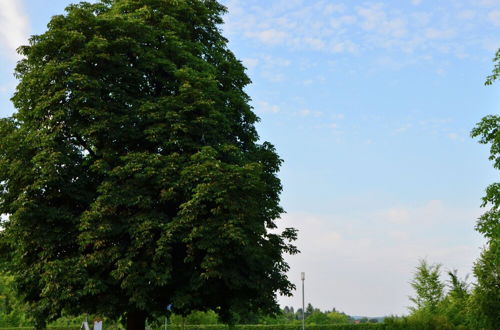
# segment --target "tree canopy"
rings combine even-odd
[[[65,313],[77,315],[86,312],[116,318],[127,314],[129,328],[142,328],[146,316],[164,312],[167,305],[182,316],[193,310],[213,309],[226,321],[234,314],[246,311],[277,312],[276,293],[289,295],[293,286],[284,274],[289,269],[282,254],[298,252],[291,242],[297,237],[294,228],[277,233],[275,222],[283,211],[279,204],[281,185],[277,173],[282,162],[270,142],[260,143],[254,124],[258,121],[249,104],[250,98],[243,90],[250,82],[241,63],[227,47],[227,41],[218,30],[225,8],[214,0],[102,0],[92,4],[84,2],[67,7],[66,13],[52,18],[45,33],[31,37],[29,44],[18,49],[23,58],[18,64],[15,73],[20,82],[12,100],[17,111],[12,117],[0,120],[0,214],[8,214],[1,233],[2,255],[24,301],[29,305],[40,325]]]

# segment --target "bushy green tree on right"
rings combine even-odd
[[[487,241],[479,258],[474,265],[473,272],[476,282],[470,287],[466,279],[460,279],[455,271],[448,271],[449,279],[447,285],[440,279],[441,264],[430,264],[423,260],[418,266],[411,284],[415,291],[415,295],[409,299],[415,304],[410,309],[410,314],[408,318],[396,319],[390,318],[386,320],[391,329],[398,325],[409,327],[416,324],[421,327],[428,326],[434,328],[493,329],[500,329],[500,183],[494,183],[486,188],[486,193],[482,200],[481,206],[488,209],[477,221],[476,230],[484,236]],[[471,130],[471,137],[479,139],[479,143],[490,145],[490,154],[489,158],[493,163],[493,167],[500,170],[500,115],[487,115]],[[494,67],[491,75],[487,77],[485,85],[490,85],[500,77],[500,48],[494,57]]]
[[[476,226],[476,230],[482,234],[488,240],[480,257],[476,262],[474,266],[474,274],[477,280],[472,296],[472,300],[471,311],[474,315],[478,326],[491,329],[500,328],[500,183],[494,183],[486,188],[486,194],[483,198],[482,207],[491,207],[479,219]],[[490,144],[490,154],[489,158],[493,163],[493,167],[500,170],[500,115],[488,115],[481,120],[471,132],[471,136],[475,138],[479,138],[479,144]],[[499,48],[494,59],[494,68],[492,74],[486,79],[485,85],[491,85],[500,75],[500,50]]]

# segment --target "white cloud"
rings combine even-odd
[[[318,38],[316,38],[306,37],[302,39],[302,42],[307,46],[305,47],[310,48],[316,50],[321,50],[325,48],[325,42],[322,40]]]
[[[242,63],[243,61],[244,66],[250,69],[256,69],[258,74],[264,79],[274,83],[281,82],[285,80],[285,76],[283,68],[290,66],[292,62],[291,60],[285,58],[266,55],[258,55],[260,56],[243,58]]]
[[[440,53],[461,58],[474,56],[470,49],[477,49],[477,45],[492,44],[488,41],[497,39],[492,30],[488,30],[488,24],[500,25],[500,10],[493,5],[498,4],[498,0],[479,0],[472,5],[437,5],[431,10],[420,6],[426,1],[410,0],[415,5],[420,5],[417,10],[408,9],[407,6],[378,2],[331,3],[323,0],[311,1],[296,0],[292,1],[277,0],[265,5],[257,5],[239,0],[226,0],[230,11],[226,18],[228,30],[231,34],[254,40],[262,44],[286,47],[290,51],[304,51],[340,54],[352,54],[361,55],[373,51],[395,51],[394,54],[381,53],[405,61],[404,57],[398,56],[398,52],[407,53],[405,65],[418,63],[421,57],[429,54]],[[481,21],[476,21],[481,17],[487,17]]]
[[[320,117],[324,114],[320,111],[316,111],[308,109],[303,109],[298,112],[298,113],[300,116],[309,117],[309,116],[316,117]]]
[[[397,128],[393,131],[393,134],[396,135],[403,133],[409,130],[412,126],[411,124],[406,124]]]
[[[394,207],[383,212],[381,216],[385,216],[390,222],[399,224],[406,223],[409,221],[409,212],[406,208]]]
[[[367,8],[357,8],[358,15],[365,19],[363,23],[362,22],[362,27],[366,30],[373,30],[378,27],[380,22],[384,22],[386,19],[386,14],[382,9],[380,5],[373,5]]]
[[[389,231],[388,233],[389,237],[393,239],[393,240],[397,240],[401,241],[406,240],[410,237],[409,233],[403,231],[399,231],[395,230],[396,231]]]
[[[273,2],[267,7],[246,5],[239,1],[232,0],[228,2],[229,12],[223,29],[233,35],[238,34],[267,45],[283,45],[294,50],[306,50],[330,52],[352,52],[356,49],[355,43],[344,36],[342,31],[338,31],[333,27],[351,24],[357,19],[352,15],[342,15],[348,7],[342,4],[329,4],[323,1],[305,3],[301,2],[286,3],[286,8]],[[331,16],[340,15],[337,21],[336,17],[330,25]]]
[[[262,56],[262,60],[267,67],[285,67],[289,66],[292,62],[288,59],[275,57],[267,55],[263,55],[265,56]]]
[[[377,4],[366,7],[358,7],[357,11],[358,15],[364,19],[362,23],[362,28],[369,31],[374,31],[383,34],[398,38],[402,37],[407,34],[406,25],[406,21],[400,17],[389,19],[381,4]]]
[[[476,2],[478,3],[477,4],[481,6],[486,7],[500,6],[500,0],[480,0]]]
[[[497,10],[493,11],[488,14],[488,18],[490,22],[496,26],[500,26],[500,10]]]
[[[267,44],[274,45],[283,43],[288,37],[288,33],[274,29],[269,29],[265,30],[256,32],[248,32],[247,35],[251,37],[255,38],[261,42]]]
[[[246,68],[251,69],[255,68],[259,64],[259,60],[254,58],[243,58],[242,61],[243,64]]]
[[[417,206],[390,206],[385,209],[338,213],[333,208],[330,214],[289,213],[283,216],[280,227],[294,227],[300,230],[297,245],[302,254],[286,257],[290,265],[289,279],[296,284],[300,283],[300,272],[306,271],[306,303],[310,302],[316,307],[327,309],[335,307],[352,315],[378,316],[407,313],[406,308],[409,304],[408,297],[412,292],[409,282],[419,259],[426,258],[431,262],[443,263],[444,269],[458,269],[461,276],[471,272],[472,264],[479,254],[483,242],[480,235],[474,231],[473,225],[480,210],[463,209],[456,205],[452,206],[438,200],[434,200]],[[292,298],[280,297],[280,304],[298,307],[301,302],[301,295],[298,291]],[[405,221],[394,222],[395,217]]]
[[[400,70],[406,66],[412,63],[412,61],[404,60],[397,58],[392,57],[392,56],[385,55],[379,57],[375,59],[375,61],[378,65],[378,67],[384,69],[388,69],[396,71]]]
[[[337,41],[332,42],[329,48],[333,53],[341,53],[345,52],[352,53],[357,53],[358,51],[358,45],[348,40],[344,40],[346,41],[337,42]]]
[[[22,0],[0,0],[0,52],[4,55],[12,59],[18,59],[19,55],[15,52],[18,47],[27,43],[28,35],[28,27],[29,23],[27,17],[23,11],[23,5]]]
[[[328,4],[324,9],[325,14],[329,15],[335,13],[341,13],[345,11],[346,10],[346,6],[343,4]]]
[[[463,142],[464,140],[464,139],[460,134],[453,132],[451,132],[446,135],[448,139],[452,140],[453,141],[458,141]]]
[[[330,21],[330,25],[334,28],[340,28],[344,26],[345,25],[350,25],[356,22],[356,17],[351,15],[346,15],[344,16],[336,17],[331,19]]]
[[[411,16],[416,23],[421,26],[425,26],[430,23],[432,15],[431,13],[425,12],[415,12],[417,13],[413,13]]]
[[[285,75],[282,73],[272,72],[268,71],[264,71],[263,73],[262,71],[262,77],[267,80],[271,82],[276,83],[283,82],[285,79]]]
[[[470,20],[476,17],[476,12],[473,10],[468,9],[460,11],[457,15],[457,17],[464,20]]]
[[[280,112],[281,108],[277,105],[273,105],[265,101],[261,101],[260,103],[259,101],[255,107],[256,112],[259,113],[276,113]]]
[[[8,94],[6,95],[12,94],[15,89],[17,84],[15,80],[13,80],[11,81],[0,85],[0,94]]]
[[[454,36],[455,34],[454,30],[449,29],[445,29],[445,30],[433,28],[428,28],[425,32],[425,36],[430,39],[448,39]]]
[[[446,69],[441,67],[436,69],[436,73],[441,76],[445,75],[447,71],[446,70]]]
[[[330,124],[327,124],[327,128],[328,128],[332,129],[332,133],[337,136],[340,136],[344,134],[344,131],[340,129],[339,128],[339,124],[335,122],[331,122]]]
[[[489,52],[492,53],[496,52],[498,50],[500,43],[500,38],[496,37],[498,38],[485,38],[482,42],[482,47]]]

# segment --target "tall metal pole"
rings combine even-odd
[[[305,273],[303,272],[301,273],[302,287],[302,330],[305,330],[305,302],[304,293],[304,289]]]

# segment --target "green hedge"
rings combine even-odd
[[[53,327],[49,326],[48,325],[47,330],[79,330],[80,328],[80,326],[75,326],[65,327],[61,326]],[[33,327],[0,327],[0,330],[32,330],[35,328]]]
[[[306,325],[306,330],[363,330],[367,329],[372,330],[387,330],[386,326],[383,324],[377,324],[366,323],[362,324],[352,324],[314,325]],[[236,325],[233,329],[240,330],[301,330],[303,326],[299,325]],[[169,325],[168,330],[227,330],[230,328],[226,325],[185,325],[184,328],[180,325]],[[70,327],[48,327],[47,330],[79,330],[79,326],[72,326]],[[12,327],[10,328],[0,328],[0,330],[33,330],[33,327]],[[163,330],[163,327],[154,330]],[[105,324],[102,328],[106,329]]]
[[[430,320],[426,322],[422,321],[417,321],[405,318],[401,319],[394,319],[388,318],[385,323],[342,324],[322,325],[306,325],[306,330],[464,330],[468,328],[461,326],[455,326],[445,322],[441,322],[437,319]],[[300,324],[296,325],[237,325],[232,328],[236,330],[301,330],[302,328]],[[183,327],[180,325],[168,325],[168,330],[228,330],[230,326],[224,325],[186,325]],[[47,327],[48,330],[79,330],[79,326],[72,325],[68,326]],[[33,330],[33,327],[7,327],[0,330]],[[115,327],[111,327],[104,324],[104,330],[116,329]],[[164,326],[151,329],[153,330],[164,330]]]
[[[366,329],[375,330],[386,330],[385,326],[382,324],[366,323],[361,324],[343,324],[321,325],[305,325],[306,330],[362,330]],[[241,330],[245,329],[256,330],[301,330],[303,326],[299,325],[257,325],[253,326],[245,325],[240,325],[235,328]]]
[[[306,325],[306,330],[363,330],[367,329],[372,330],[388,330],[388,328],[383,324],[362,323],[364,324],[344,324],[322,325]],[[240,330],[301,330],[303,326],[299,325],[236,325],[233,329]],[[230,328],[226,325],[186,325],[183,327],[180,325],[169,325],[168,330],[227,330]],[[79,326],[64,327],[48,327],[47,330],[79,330]],[[12,327],[10,328],[0,328],[0,330],[33,330],[33,327]],[[163,330],[163,327],[154,330]],[[105,324],[102,328],[106,329]]]
[[[364,323],[362,324],[343,324],[321,325],[306,325],[306,330],[363,330],[367,329],[372,330],[387,330],[386,326],[384,324]],[[233,329],[240,330],[301,330],[303,326],[299,325],[236,325]],[[186,325],[184,329],[189,330],[227,330],[230,328],[225,325]],[[183,327],[179,325],[170,325],[167,330],[182,330]],[[164,330],[158,328],[157,330]]]

